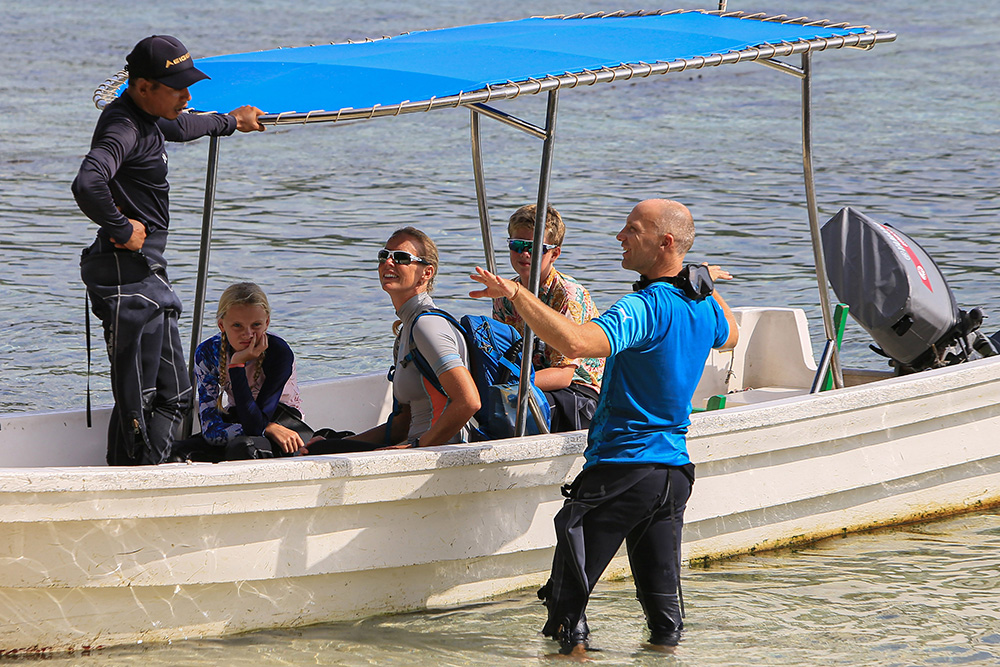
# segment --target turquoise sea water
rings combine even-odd
[[[5,3],[0,29],[0,329],[0,412],[82,408],[86,369],[78,255],[94,234],[68,192],[98,115],[89,98],[96,85],[120,67],[131,44],[153,31],[180,36],[196,56],[349,39],[542,14],[639,8],[584,0],[511,1],[483,4],[438,0],[405,4],[376,0],[358,6],[320,0],[172,3],[143,6],[118,0]],[[273,330],[293,342],[305,380],[384,369],[391,349],[391,306],[376,284],[373,256],[392,229],[411,223],[430,231],[442,248],[443,271],[436,294],[441,305],[462,313],[486,308],[463,297],[470,287],[464,273],[481,260],[466,112],[456,110],[336,127],[285,128],[223,140],[209,299],[234,279],[256,279],[270,292],[274,309]],[[603,309],[627,288],[632,276],[619,268],[615,234],[633,202],[652,195],[679,198],[694,210],[699,234],[691,257],[723,263],[738,277],[722,289],[732,305],[795,305],[806,309],[818,338],[819,328],[800,168],[797,81],[756,64],[562,93],[552,196],[570,228],[560,267],[586,283]],[[1000,41],[1000,3],[974,2],[952,7],[930,0],[730,2],[730,8],[851,21],[898,32],[898,41],[872,50],[819,54],[814,58],[815,152],[821,219],[850,204],[902,229],[921,242],[942,267],[963,307],[984,306],[988,333],[1000,328],[997,253],[1000,123],[997,119],[1000,67],[991,49]],[[1000,660],[997,593],[1000,514],[988,512],[925,526],[825,542],[813,548],[734,561],[685,573],[690,632],[675,657],[640,652],[641,619],[628,582],[602,585],[592,607],[599,664],[828,665],[997,664]],[[535,635],[543,613],[527,592],[484,605],[222,640],[202,640],[53,661],[78,664],[455,665],[536,663],[552,646]],[[170,147],[172,195],[171,277],[189,307],[193,296],[207,142]],[[484,150],[493,216],[497,222],[533,198],[540,147],[534,140],[486,121]],[[850,324],[845,354],[853,365],[882,367],[862,329]],[[110,402],[101,344],[94,338],[96,404]],[[540,123],[545,100],[527,97],[503,107]]]

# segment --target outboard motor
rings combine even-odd
[[[821,229],[824,257],[829,279],[839,300],[849,305],[851,316],[876,340],[873,350],[887,357],[899,375],[950,365],[996,353],[992,343],[978,331],[984,316],[979,307],[966,312],[958,308],[954,296],[937,266],[921,247],[904,234],[889,226],[872,220],[856,209],[847,206],[830,219]]]

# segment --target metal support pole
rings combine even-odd
[[[825,378],[829,369],[831,361],[836,349],[836,341],[832,340],[827,340],[823,351],[819,365],[809,392],[810,394],[814,394],[820,392],[824,383]]]
[[[546,134],[544,129],[500,110],[494,108],[482,103],[477,103],[468,106],[475,112],[488,117],[515,128],[542,140],[546,139]]]
[[[811,54],[805,51],[802,55],[802,135],[804,175],[808,214],[816,274],[818,285],[823,321],[827,340],[835,340],[836,338],[821,239],[816,198],[812,160],[811,121]],[[833,373],[835,389],[844,386],[839,359],[839,352],[834,345],[830,362]]]
[[[543,143],[536,207],[531,268],[528,288],[537,296],[540,284],[540,269],[544,239],[555,136],[555,131],[558,103],[558,90],[551,90],[548,95],[545,127],[546,137]],[[521,437],[526,429],[528,403],[524,398],[528,395],[533,351],[534,336],[529,326],[525,323],[523,335],[524,342],[515,429],[515,437]]]
[[[497,273],[496,259],[491,230],[491,224],[485,189],[485,181],[482,157],[479,113],[475,109],[471,109],[471,141],[474,175],[479,216],[487,270],[495,274]]]
[[[193,415],[197,405],[197,390],[194,379],[195,353],[201,337],[201,331],[207,291],[207,280],[218,169],[219,151],[219,136],[210,136],[208,164],[207,166],[201,239],[194,309],[192,315],[191,342],[188,371],[193,393],[195,398],[182,426],[182,439],[191,436],[193,424]]]

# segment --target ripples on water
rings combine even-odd
[[[995,510],[922,525],[830,539],[802,549],[739,558],[683,572],[688,631],[675,655],[664,655],[639,648],[647,637],[631,581],[600,583],[590,605],[595,665],[678,665],[777,666],[830,665],[880,667],[923,665],[994,665],[1000,663],[1000,512]],[[544,620],[544,609],[530,591],[478,605],[289,630],[261,632],[225,639],[183,641],[167,646],[112,649],[73,659],[54,658],[46,663],[107,666],[128,665],[276,665],[398,665],[475,666],[557,664],[543,658],[554,650],[554,644],[536,634]]]
[[[78,252],[93,237],[93,228],[77,210],[68,190],[97,118],[89,97],[138,38],[152,32],[180,34],[197,55],[365,37],[538,14],[616,9],[596,0],[513,1],[494,6],[443,0],[405,5],[375,0],[355,15],[318,1],[246,4],[252,11],[234,13],[222,0],[206,0],[180,15],[168,6],[138,14],[122,0],[56,1],[7,7],[0,29],[0,54],[23,69],[4,68],[0,77],[0,412],[82,407],[85,382],[83,291],[78,275]],[[393,229],[410,223],[430,230],[442,249],[443,271],[437,293],[440,304],[457,312],[486,311],[487,305],[468,301],[466,271],[482,261],[468,142],[468,113],[456,110],[333,127],[285,128],[223,140],[206,333],[215,328],[210,314],[221,288],[235,279],[256,279],[272,294],[273,330],[291,341],[299,359],[300,378],[315,379],[384,369],[391,350],[391,306],[376,281],[372,255]],[[551,198],[571,226],[560,268],[584,280],[603,309],[626,290],[633,276],[619,268],[614,234],[635,200],[666,194],[691,204],[700,232],[691,258],[719,260],[739,278],[721,289],[733,305],[792,305],[806,308],[817,340],[820,332],[799,168],[798,81],[749,64],[716,70],[562,93]],[[900,39],[869,54],[848,50],[815,57],[815,148],[821,218],[850,203],[902,228],[924,244],[948,275],[961,305],[1000,314],[995,247],[998,169],[996,102],[997,60],[972,52],[997,40],[998,3],[965,3],[962,15],[941,12],[932,0],[859,2],[795,2],[795,13],[875,25],[898,32]],[[206,142],[170,146],[173,226],[169,255],[172,280],[189,307],[193,300]],[[539,142],[486,120],[484,130],[487,183],[498,238],[504,238],[503,221],[515,207],[535,199]],[[848,325],[846,359],[857,366],[882,367],[862,329]],[[96,403],[110,403],[103,350],[95,338]],[[541,123],[545,99],[531,96],[503,107]],[[787,12],[789,7],[769,1],[760,6],[731,1],[729,8]]]

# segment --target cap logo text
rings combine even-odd
[[[171,60],[167,60],[165,65],[165,69],[168,69],[172,66],[179,64],[190,59],[191,57],[189,51],[183,55],[175,59]]]

